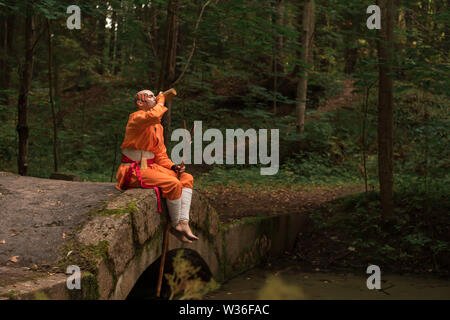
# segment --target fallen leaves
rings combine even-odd
[[[18,260],[19,256],[14,256],[10,258],[7,260],[14,263],[18,262]]]

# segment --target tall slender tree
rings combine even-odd
[[[380,193],[382,212],[384,217],[393,215],[393,119],[393,77],[392,70],[394,43],[394,0],[380,0],[381,18],[381,27],[378,45],[379,72],[378,121],[378,165],[379,171]]]
[[[180,3],[180,0],[169,0],[167,11],[167,16],[165,38],[165,48],[163,54],[163,61],[161,66],[158,84],[158,92],[167,88],[175,79],[175,67],[178,37],[178,31],[179,25],[178,16],[177,16]],[[164,116],[162,123],[165,129],[164,136],[165,141],[169,141],[171,126],[171,100],[167,104],[168,110]]]
[[[54,172],[58,172],[58,152],[57,147],[58,143],[57,134],[57,124],[55,107],[54,96],[53,73],[53,46],[51,28],[51,23],[49,19],[47,19],[48,48],[48,69],[49,91],[49,99],[51,108],[53,125],[53,150],[54,168]]]
[[[301,27],[301,39],[302,43],[300,60],[303,65],[301,69],[301,75],[297,87],[297,104],[296,108],[297,118],[297,130],[299,134],[304,132],[307,89],[307,80],[308,72],[307,70],[309,62],[310,48],[312,36],[314,29],[314,25],[315,21],[314,17],[315,13],[315,5],[314,0],[306,0],[304,5],[302,22]]]
[[[29,99],[34,63],[35,49],[37,41],[36,18],[33,12],[32,4],[28,4],[26,7],[25,30],[25,61],[22,69],[20,83],[20,89],[18,99],[18,119],[17,130],[19,138],[18,143],[18,173],[21,175],[27,175],[28,163],[28,141],[29,131],[27,115],[28,111]]]
[[[15,28],[15,24],[16,16],[9,12],[9,8],[5,8],[5,15],[0,18],[0,46],[2,53],[0,56],[0,70],[3,70],[0,74],[0,88],[3,90],[9,89],[11,77],[12,66],[11,59],[14,53],[14,42],[13,40]],[[0,92],[0,103],[8,104],[8,95],[4,92]]]
[[[111,17],[111,26],[109,40],[109,62],[110,72],[112,73],[114,69],[115,62],[115,58],[116,38],[116,31],[117,15],[116,10],[113,9],[115,8],[111,8],[112,12]]]
[[[272,63],[273,79],[273,113],[277,113],[277,99],[278,85],[279,73],[283,71],[283,67],[280,62],[282,54],[283,42],[283,38],[275,27],[274,38]],[[273,25],[279,28],[283,27],[284,13],[283,15],[284,1],[282,0],[276,0],[274,3],[274,12],[272,20]]]

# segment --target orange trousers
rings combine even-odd
[[[162,192],[162,197],[171,200],[180,199],[183,187],[189,188],[193,188],[193,176],[185,172],[182,173],[178,179],[176,173],[172,170],[171,170],[154,163],[150,165],[149,164],[147,169],[141,170],[142,181],[147,185],[160,187]],[[126,173],[131,166],[121,164],[116,175],[116,179],[119,185],[122,186]],[[133,173],[128,187],[140,188],[140,184],[135,171]]]

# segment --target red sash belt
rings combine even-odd
[[[162,213],[161,204],[160,189],[156,186],[152,186],[145,184],[142,180],[142,178],[140,168],[140,161],[134,161],[128,157],[126,155],[122,154],[122,163],[131,163],[130,168],[127,170],[121,189],[125,190],[128,189],[133,172],[135,171],[139,182],[142,188],[153,189],[155,190],[157,197],[158,208],[158,212]],[[147,159],[147,164],[149,165],[154,163],[154,159]]]

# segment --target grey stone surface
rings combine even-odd
[[[96,278],[98,282],[99,291],[100,299],[103,300],[107,300],[109,297],[113,288],[114,283],[113,278],[113,277],[107,266],[105,260],[101,260],[97,266],[97,276]]]
[[[57,257],[58,247],[72,235],[75,226],[83,221],[83,216],[98,205],[117,196],[120,192],[114,188],[115,183],[77,182],[45,179],[30,177],[25,177],[8,173],[0,173],[0,266],[5,265],[12,266],[51,265]],[[9,258],[17,256],[17,262],[8,262]],[[62,238],[65,232],[65,239]]]
[[[59,273],[42,277],[43,273],[18,273],[18,267],[33,264],[54,264],[60,246],[68,239],[74,239],[85,245],[97,246],[101,241],[108,241],[108,257],[97,256],[95,271],[100,299],[125,299],[139,277],[161,254],[162,231],[164,227],[166,212],[158,213],[155,190],[131,189],[121,194],[112,183],[71,182],[18,176],[0,172],[0,294],[17,287],[21,293],[19,298],[36,299],[36,290],[42,291],[52,299],[69,299],[64,281],[68,275]],[[220,282],[260,261],[262,256],[280,254],[292,246],[296,235],[302,227],[302,216],[297,214],[282,215],[244,220],[221,228],[217,213],[199,193],[194,190],[191,206],[191,220],[194,233],[199,234],[200,240],[188,245],[169,235],[169,250],[180,248],[189,248],[197,251],[209,266],[214,275]],[[106,210],[86,215],[89,211],[100,208],[107,199]],[[1,270],[10,272],[3,284]],[[11,256],[18,256],[17,262],[7,262]],[[62,238],[63,231],[67,239]],[[7,265],[2,270],[2,263]],[[75,226],[80,226],[75,232]],[[29,277],[39,277],[34,280]]]
[[[127,263],[130,261],[134,254],[134,250],[133,237],[129,214],[123,215],[99,216],[95,217],[85,225],[77,237],[77,240],[86,245],[96,245],[102,241],[108,241],[108,257],[113,261],[116,275],[122,273]]]
[[[190,218],[193,224],[199,229],[205,230],[211,237],[215,237],[218,232],[219,218],[215,210],[199,193],[194,190],[192,198],[190,214]]]

